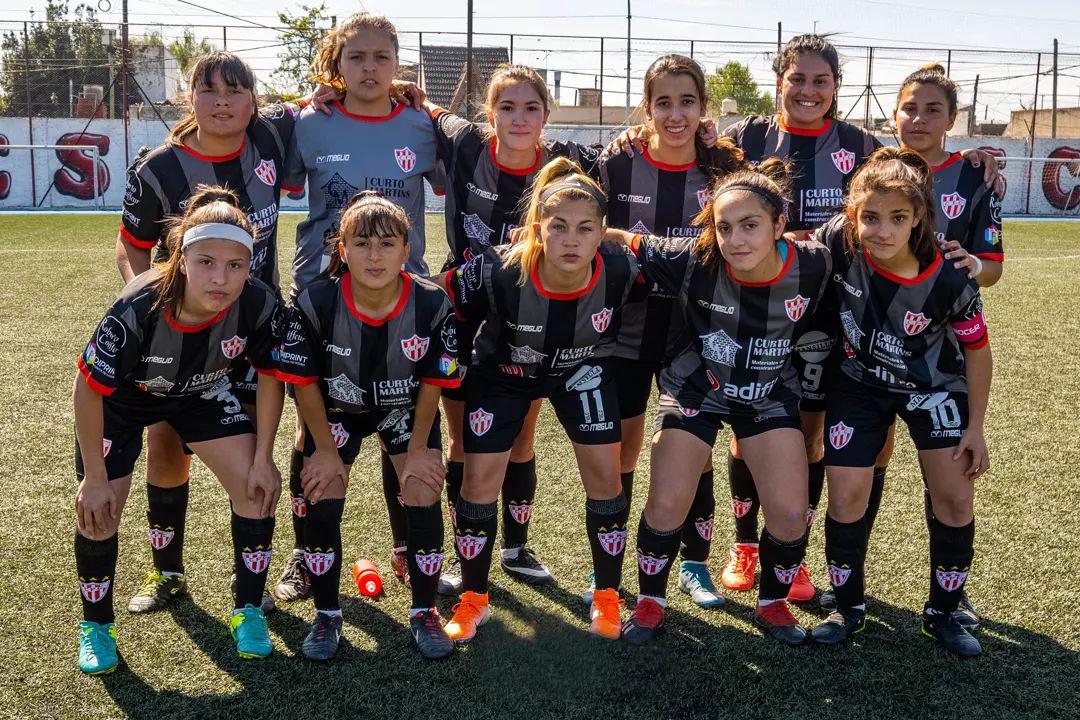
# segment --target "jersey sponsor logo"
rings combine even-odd
[[[756,337],[749,340],[746,358],[746,368],[759,371],[776,371],[782,369],[786,363],[791,353],[791,340],[787,338],[760,338]]]
[[[137,170],[136,163],[133,163],[128,169],[126,176],[125,195],[122,203],[126,207],[133,207],[138,205],[144,191],[143,182]],[[139,225],[138,218],[132,213],[133,223],[136,228]]]
[[[341,162],[348,162],[350,159],[350,153],[345,153],[343,154],[331,154],[316,156],[315,163],[319,164]]]
[[[426,337],[422,338],[415,334],[413,336],[400,340],[403,353],[406,357],[413,362],[417,362],[427,353],[430,343],[430,338]]]
[[[966,206],[966,199],[956,191],[948,194],[942,195],[940,199],[940,204],[943,214],[950,220],[954,220],[962,214]]]
[[[403,172],[408,173],[412,171],[416,164],[417,157],[415,152],[414,152],[408,146],[394,150],[394,157],[397,164]]]
[[[608,329],[613,313],[613,309],[605,307],[598,312],[591,315],[591,321],[594,328],[598,333],[602,333]]]
[[[841,174],[846,175],[850,173],[854,170],[856,159],[855,152],[842,148],[830,154],[830,156],[834,165]]]
[[[480,255],[469,261],[462,267],[458,270],[459,280],[468,291],[476,291],[481,287],[483,275],[484,256]]]
[[[486,544],[488,539],[486,535],[481,534],[479,535],[457,535],[455,539],[456,545],[462,558],[466,560],[472,560],[478,556]]]
[[[784,301],[785,312],[791,321],[796,322],[803,317],[810,303],[810,299],[799,294],[794,297]]]
[[[647,226],[643,223],[644,222],[640,220],[632,226],[628,231],[635,234],[649,235],[651,232]]]
[[[842,285],[846,291],[855,297],[860,298],[863,294],[861,289],[857,288],[846,280],[841,274],[837,273],[834,276],[834,281]]]
[[[235,358],[246,348],[247,339],[234,335],[234,336],[220,343],[223,354],[230,360]]]
[[[497,367],[505,374],[517,377],[524,377],[524,373],[522,367],[518,365],[501,364]]]
[[[703,299],[698,299],[697,302],[700,306],[710,310],[710,311],[717,312],[729,315],[734,314],[735,310],[735,306],[728,306],[712,303]]]
[[[440,332],[442,344],[449,353],[456,354],[458,350],[456,331],[456,324],[452,316],[448,316]]]
[[[565,385],[567,392],[586,392],[598,388],[602,381],[602,368],[599,366],[587,365],[583,365],[566,381]]]
[[[513,363],[522,364],[536,364],[542,362],[547,356],[547,354],[539,352],[529,345],[519,346],[509,345],[510,351],[510,358]]]
[[[905,332],[909,335],[917,335],[923,331],[930,323],[930,319],[926,317],[923,313],[914,313],[910,311],[906,311],[903,324]]]
[[[831,587],[837,588],[843,586],[847,581],[852,571],[848,565],[838,566],[829,562],[828,570]]]
[[[469,424],[472,431],[477,437],[482,436],[492,428],[494,415],[487,411],[482,408],[478,408],[469,414]]]
[[[593,356],[595,345],[567,348],[562,348],[555,353],[551,366],[553,370],[573,368]]]
[[[486,246],[490,246],[491,240],[494,230],[487,225],[477,214],[464,214],[462,217],[464,233],[468,239],[480,245]]]
[[[749,384],[741,386],[729,383],[724,385],[723,394],[727,397],[748,402],[756,401],[764,398],[768,396],[776,384],[778,379],[774,378],[768,382],[763,383],[753,382]]]
[[[291,499],[292,513],[298,518],[304,518],[307,514],[307,500],[302,496],[292,496]]]
[[[865,336],[859,327],[854,317],[853,311],[846,310],[841,313],[842,326],[846,340],[854,350],[861,350],[861,339]]]
[[[623,202],[635,204],[644,204],[646,205],[651,204],[652,200],[651,196],[635,194],[620,193],[616,196],[619,202]]]
[[[499,194],[479,187],[470,181],[467,185],[467,189],[471,192],[490,201],[494,202],[498,200]]]
[[[317,576],[321,576],[330,570],[334,562],[336,555],[332,549],[324,552],[317,548],[316,551],[309,551],[305,550],[303,554],[306,567],[312,573]]]
[[[414,554],[414,558],[419,569],[427,576],[434,576],[438,575],[442,567],[444,557],[443,553],[437,550],[428,553],[424,553],[422,549]]]
[[[169,365],[173,363],[175,358],[171,357],[167,357],[147,355],[140,358],[142,362],[150,364]]]
[[[172,540],[175,534],[175,530],[171,528],[164,529],[157,526],[149,528],[148,533],[150,543],[153,549],[157,550],[161,550],[168,546]]]
[[[700,336],[702,343],[702,357],[707,360],[731,367],[735,367],[737,353],[742,347],[722,329],[709,334]]]
[[[876,377],[882,382],[889,385],[895,385],[908,388],[915,388],[915,384],[909,381],[903,380],[898,377],[888,369],[876,364],[869,368],[869,373]],[[847,357],[854,357],[853,353]]]
[[[136,385],[140,390],[154,394],[166,394],[175,386],[174,382],[169,380],[162,376],[157,376],[153,378],[141,381],[136,381]]]
[[[330,422],[329,427],[336,448],[341,448],[346,444],[351,434],[346,430],[341,422],[331,423]]]
[[[696,190],[696,197],[699,205],[699,209],[704,209],[711,198],[710,188],[706,187]]]
[[[711,541],[713,536],[714,526],[714,522],[712,518],[701,520],[695,520],[694,525],[697,532],[701,538],[707,541]]]
[[[242,559],[248,570],[255,574],[262,574],[268,569],[272,553],[271,549],[261,549],[261,546],[257,546],[255,550],[248,548],[244,548],[242,552]]]
[[[103,458],[107,457],[110,451],[113,444],[112,440],[105,438],[103,441]]]
[[[507,327],[518,332],[535,333],[539,333],[543,331],[543,325],[520,324],[516,324],[508,320],[506,322]]]
[[[100,602],[106,595],[111,584],[111,578],[105,577],[99,581],[92,578],[88,581],[80,578],[80,591],[84,599],[92,603]]]
[[[662,555],[658,557],[644,553],[639,550],[636,554],[639,568],[644,573],[651,576],[658,574],[667,564],[670,558]]]
[[[706,368],[706,375],[710,385],[711,390],[715,392],[721,388],[721,384],[712,371]]]
[[[968,574],[968,570],[956,568],[952,570],[947,570],[942,566],[938,566],[935,570],[935,578],[940,587],[947,592],[953,592],[960,589],[966,581]]]
[[[352,350],[352,348],[343,347],[328,343],[326,347],[328,351],[336,355],[343,357],[350,357]]]
[[[984,231],[984,242],[988,245],[995,246],[1002,242],[1002,232],[1000,227],[996,226],[988,226]]]
[[[446,376],[450,377],[455,375],[458,367],[457,360],[449,354],[443,354],[438,361],[439,372]]]
[[[363,397],[364,391],[350,380],[343,372],[342,374],[328,380],[327,382],[329,398],[354,405],[363,405],[364,401]]]
[[[749,512],[753,505],[753,500],[751,499],[744,500],[733,497],[731,501],[731,508],[736,517],[741,518],[745,516]]]
[[[795,349],[800,355],[803,360],[809,363],[822,363],[828,356],[835,344],[835,340],[822,331],[814,330],[804,333],[796,342]]]
[[[773,570],[776,577],[783,585],[790,585],[798,572],[800,566],[797,564],[789,568],[783,568],[779,566],[773,566]]]
[[[603,549],[610,555],[617,556],[625,550],[627,530],[614,527],[609,531],[602,527],[598,529],[597,537]]]
[[[254,169],[255,176],[266,185],[272,187],[276,184],[277,172],[275,163],[273,159],[263,159]]]
[[[910,412],[918,410],[929,410],[939,405],[944,402],[949,398],[949,394],[946,390],[942,392],[928,393],[918,393],[912,394],[906,406],[906,410]]]
[[[835,449],[839,450],[845,447],[849,443],[853,436],[854,428],[848,426],[842,421],[841,421],[829,427],[829,439],[830,443]]]
[[[107,357],[114,358],[121,348],[125,345],[127,337],[126,328],[120,320],[110,315],[104,318],[98,328],[95,340],[95,344],[98,351]]]
[[[517,504],[513,503],[508,503],[508,508],[512,517],[516,523],[523,525],[530,521],[533,505],[528,503]]]
[[[395,409],[390,411],[377,428],[378,431],[384,432],[392,428],[394,433],[400,436],[408,432],[409,429],[410,411],[403,409]]]

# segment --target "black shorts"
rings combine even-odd
[[[472,320],[462,320],[458,318],[456,324],[457,356],[462,376],[466,375],[471,362],[474,338],[479,328],[480,322]],[[464,382],[455,388],[442,388],[442,397],[461,402],[465,402]]]
[[[838,341],[821,330],[810,330],[803,334],[796,343],[796,347],[791,357],[801,383],[802,393],[800,408],[803,412],[822,412],[826,410],[827,396],[831,385],[840,369]]]
[[[646,411],[650,395],[659,375],[659,366],[644,361],[613,358],[608,361],[616,387],[621,417],[625,419],[634,418],[642,414]]]
[[[968,427],[968,395],[964,392],[898,393],[872,387],[855,381],[841,374],[831,389],[825,423],[825,461],[827,465],[851,467],[871,467],[886,441],[889,430],[898,415],[906,424],[915,446],[919,451],[955,447]]]
[[[525,379],[513,377],[483,366],[473,366],[465,380],[466,392],[464,446],[465,453],[497,453],[509,451],[522,428],[531,403],[536,399],[547,398],[571,441],[580,445],[602,445],[620,442],[621,436],[619,404],[612,372],[604,361],[583,365],[567,376],[538,379]]]
[[[164,397],[136,391],[120,392],[103,398],[104,459],[109,480],[121,478],[131,473],[141,452],[144,428],[160,422],[167,422],[182,440],[187,453],[189,444],[246,434],[254,433],[253,424],[227,383],[206,393],[179,397]],[[77,437],[76,440],[76,475],[81,480],[85,474]]]
[[[414,415],[413,407],[357,413],[330,411],[327,416],[340,459],[346,465],[352,465],[359,453],[363,439],[377,433],[388,455],[397,455],[406,452],[411,439]],[[440,415],[436,413],[428,439],[428,448],[441,449]],[[305,427],[303,455],[309,457],[315,453],[315,445],[310,432]]]
[[[792,407],[776,414],[762,415],[740,415],[698,411],[682,408],[671,396],[661,395],[657,411],[656,432],[668,429],[678,429],[691,433],[710,446],[714,446],[718,433],[725,425],[729,426],[737,439],[741,440],[780,428],[791,428],[801,431],[801,420],[798,408]]]
[[[233,393],[243,406],[254,406],[256,402],[256,395],[258,384],[258,374],[254,367],[245,359],[236,363],[231,369],[228,376],[231,384]]]

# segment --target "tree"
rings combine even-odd
[[[27,39],[21,30],[4,33],[0,41],[0,65],[5,70],[0,75],[0,113],[11,116],[25,116],[31,108],[35,116],[60,117],[69,116],[69,88],[73,86],[78,92],[85,83],[108,86],[110,77],[108,53],[102,42],[102,28],[93,8],[84,4],[78,5],[72,14],[67,0],[47,0],[45,23],[29,23]],[[30,94],[29,103],[27,96],[28,86]]]
[[[185,28],[181,38],[173,41],[168,45],[168,49],[175,59],[180,73],[185,83],[189,74],[190,70],[197,58],[212,52],[216,49],[206,38],[196,41],[194,31],[190,28]]]
[[[714,74],[707,77],[707,85],[710,104],[715,112],[719,111],[723,98],[731,98],[737,101],[739,114],[756,114],[767,115],[773,113],[775,108],[773,93],[763,92],[754,80],[748,67],[736,61],[729,61],[726,65],[716,70]]]
[[[284,96],[290,96],[297,92],[313,89],[313,84],[308,81],[312,64],[315,58],[318,42],[325,27],[329,25],[324,2],[316,7],[301,5],[301,12],[295,16],[285,12],[278,12],[279,23],[287,29],[282,33],[281,40],[283,49],[279,66],[272,76],[285,86],[274,90]]]

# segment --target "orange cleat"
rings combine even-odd
[[[621,627],[622,623],[620,613],[621,606],[626,603],[620,596],[617,590],[613,589],[595,590],[591,609],[591,621],[590,632],[601,637],[613,640],[619,640],[621,633]]]
[[[787,598],[789,602],[801,603],[811,601],[815,597],[816,589],[812,582],[809,570],[805,563],[801,563],[790,588]]]
[[[721,580],[722,585],[729,590],[743,592],[750,590],[754,584],[758,561],[758,546],[753,544],[736,543],[729,552],[730,559],[723,569]]]
[[[454,642],[462,644],[469,642],[474,638],[478,627],[486,623],[490,618],[489,598],[488,593],[481,594],[470,591],[465,591],[462,596],[460,602],[453,607],[453,616],[444,628],[447,634]]]

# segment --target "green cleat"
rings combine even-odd
[[[129,612],[137,614],[153,612],[163,609],[170,601],[188,596],[186,575],[165,575],[155,568],[148,573],[136,595],[131,598],[128,607]]]
[[[79,667],[81,671],[90,675],[98,675],[111,673],[116,669],[118,662],[116,643],[117,633],[114,623],[101,624],[89,621],[80,621]]]
[[[233,611],[229,624],[232,635],[236,643],[238,654],[244,659],[261,659],[270,655],[273,649],[264,614],[260,608],[247,604],[244,608]]]
[[[680,564],[678,586],[680,590],[690,595],[694,603],[703,609],[712,609],[722,607],[726,604],[726,599],[717,592],[708,569],[704,562],[682,561]]]

